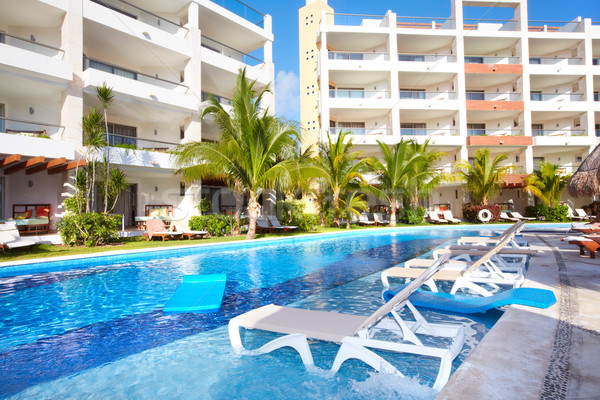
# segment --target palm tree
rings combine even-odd
[[[466,182],[467,188],[473,202],[478,205],[486,205],[499,192],[501,179],[506,174],[512,170],[512,166],[501,166],[500,163],[508,158],[506,153],[498,154],[492,161],[489,149],[480,149],[476,151],[472,166],[469,162],[464,160],[457,163],[456,167],[463,170],[456,173],[457,177],[462,181]]]
[[[89,212],[94,209],[95,189],[95,168],[96,162],[94,158],[106,144],[105,137],[102,131],[102,126],[103,118],[101,113],[93,106],[86,115],[83,116],[82,120],[83,142],[84,152],[88,161],[88,165],[91,166],[92,171],[91,178],[91,182],[87,182],[86,187],[86,212]]]
[[[346,219],[346,229],[350,229],[350,224],[352,214],[353,215],[359,216],[361,211],[365,211],[369,208],[367,202],[363,199],[362,195],[357,195],[357,191],[353,191],[352,193],[349,193],[346,200],[340,199],[341,210],[340,211],[340,215]]]
[[[220,131],[220,138],[217,143],[193,142],[181,145],[175,151],[175,163],[181,167],[180,171],[186,179],[199,179],[209,176],[217,176],[225,179],[229,186],[242,188],[248,194],[249,224],[247,239],[254,239],[256,232],[256,222],[260,209],[258,198],[265,189],[287,189],[297,178],[298,169],[293,155],[296,150],[296,144],[299,139],[298,133],[291,124],[283,122],[259,108],[263,95],[269,90],[268,86],[258,93],[254,89],[255,81],[247,80],[245,69],[238,74],[236,88],[232,97],[232,111],[228,113],[214,97],[210,99],[210,103],[202,112],[203,117],[211,114]]]
[[[334,225],[339,226],[340,214],[340,197],[347,189],[359,187],[362,184],[367,184],[361,172],[366,172],[370,159],[364,158],[363,153],[358,151],[351,151],[353,146],[351,138],[344,144],[345,138],[349,133],[342,131],[334,142],[328,133],[328,143],[319,145],[319,156],[314,161],[314,165],[318,171],[318,175],[323,178],[326,187],[332,191],[332,199],[334,210]]]
[[[560,201],[562,193],[566,186],[571,175],[561,175],[559,171],[560,166],[549,162],[540,162],[537,169],[525,181],[526,184],[525,191],[532,194],[540,199],[543,203],[552,208]]]
[[[390,226],[396,227],[396,211],[400,205],[400,200],[404,197],[410,195],[410,184],[418,170],[418,165],[422,162],[423,156],[410,150],[411,141],[406,141],[402,139],[399,143],[390,146],[380,141],[378,141],[382,156],[383,162],[376,158],[372,158],[373,169],[378,173],[379,189],[373,189],[378,197],[386,199],[390,207]]]
[[[110,171],[110,144],[108,131],[107,112],[108,108],[114,99],[112,88],[107,87],[106,83],[104,83],[96,89],[97,95],[104,113],[104,118],[106,141],[106,156],[105,171],[104,200],[104,213],[106,214],[108,210],[108,205],[109,201],[108,196],[109,185],[109,181],[108,177],[111,176]]]
[[[408,154],[409,158],[418,157],[418,161],[412,165],[414,172],[411,178],[408,182],[408,199],[411,207],[417,209],[419,198],[427,197],[444,179],[445,175],[434,170],[434,167],[438,160],[447,154],[443,152],[434,150],[429,150],[429,138],[424,143],[420,144],[415,141],[411,141],[408,147]]]

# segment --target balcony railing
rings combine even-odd
[[[340,60],[363,61],[388,61],[389,57],[387,53],[367,52],[352,52],[332,51],[328,51],[328,59],[333,60]]]
[[[467,136],[522,136],[523,134],[522,130],[508,129],[472,129],[467,128]]]
[[[456,92],[436,92],[416,91],[400,90],[399,95],[401,100],[456,100]]]
[[[219,42],[213,39],[203,36],[201,40],[201,46],[208,49],[245,64],[251,66],[255,66],[263,64],[263,61],[255,57],[237,50]]]
[[[0,132],[25,136],[47,138],[51,137],[54,139],[60,139],[64,130],[64,126],[50,123],[28,121],[24,120],[0,117]]]
[[[463,21],[463,28],[466,30],[489,30],[510,31],[514,31],[518,30],[517,21],[513,20],[491,19],[477,19],[465,18]]]
[[[381,128],[351,128],[337,127],[329,128],[330,134],[337,135],[343,132],[358,136],[373,135],[373,136],[377,135],[381,135],[386,136],[391,135],[391,129]]]
[[[530,20],[529,23],[533,25],[528,26],[528,32],[577,32],[582,31],[583,24],[578,21],[542,21]]]
[[[521,93],[492,93],[470,92],[466,92],[466,100],[475,101],[521,101]]]
[[[447,54],[414,54],[398,53],[398,61],[405,62],[436,62],[440,61],[447,62],[455,62],[456,60],[455,55]]]
[[[134,150],[141,150],[163,152],[167,152],[173,150],[178,144],[176,143],[161,141],[140,138],[115,134],[109,134],[109,145],[112,147],[119,147]]]
[[[168,19],[157,15],[140,7],[123,0],[90,0],[93,2],[129,17],[171,34],[177,34],[180,30],[187,32],[188,29],[179,24]]]
[[[41,43],[5,32],[0,31],[0,42],[7,45],[25,50],[31,51],[36,53],[50,57],[61,59],[64,57],[64,50],[56,47]]]
[[[332,98],[357,99],[390,99],[390,91],[366,91],[360,90],[338,89],[329,89],[329,97]]]
[[[367,26],[374,27],[383,26],[385,20],[385,16],[377,15],[346,14],[344,13],[328,13],[325,21],[329,21],[333,20],[333,25],[356,26]]]
[[[401,16],[397,16],[397,20],[396,25],[398,28],[417,29],[455,29],[455,23],[454,19],[439,17],[441,18],[431,17],[421,17]]]
[[[172,90],[173,89],[180,88],[183,92],[187,92],[189,88],[188,86],[182,84],[157,77],[134,71],[110,64],[105,62],[92,59],[85,57],[83,61],[84,63],[84,70],[90,68],[106,72],[115,75],[161,87]]]
[[[455,129],[444,129],[436,128],[438,129],[416,128],[401,128],[400,131],[401,136],[457,136],[459,132]]]
[[[583,94],[556,93],[531,93],[530,96],[531,101],[562,101],[566,98],[570,101],[583,101],[584,97]]]
[[[532,129],[532,135],[535,136],[585,136],[585,130],[579,129]]]
[[[260,12],[244,3],[238,0],[210,0],[214,3],[217,4],[252,23],[259,26],[264,28],[264,20],[265,16]]]
[[[201,95],[202,102],[208,101],[211,97],[211,96],[215,98],[218,102],[219,104],[223,105],[232,106],[232,100],[228,98],[210,93],[208,93],[203,91],[202,90]]]
[[[465,55],[465,63],[472,64],[520,64],[520,57],[500,56],[485,56],[469,55]]]
[[[534,65],[555,65],[561,63],[566,63],[569,65],[580,65],[584,62],[582,58],[565,57],[529,57],[529,64]]]

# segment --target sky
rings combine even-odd
[[[264,14],[272,15],[274,40],[273,49],[273,57],[275,65],[275,84],[276,112],[277,116],[296,121],[300,121],[299,79],[298,9],[305,5],[305,0],[241,0],[250,6]],[[370,15],[384,15],[388,9],[400,16],[449,17],[451,0],[376,0],[372,1],[358,0],[329,0],[328,4],[338,13]],[[528,0],[529,20],[560,21],[569,21],[579,16],[600,22],[600,0]],[[498,14],[493,14],[488,8],[478,7],[471,10],[465,10],[465,18],[501,19],[508,18],[500,9]]]

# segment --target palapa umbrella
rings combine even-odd
[[[592,196],[596,196],[600,194],[600,144],[586,157],[577,170],[569,180],[567,186],[568,193],[573,197]]]

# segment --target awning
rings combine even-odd
[[[10,175],[20,171],[25,170],[25,175],[31,175],[46,171],[50,175],[65,172],[78,167],[76,166],[82,167],[86,165],[86,160],[67,161],[65,157],[57,158],[47,158],[42,156],[32,157],[25,157],[19,154],[0,154],[0,170],[2,170],[3,175]]]
[[[501,179],[501,185],[502,189],[522,188],[526,186],[524,181],[530,174],[505,174]]]

